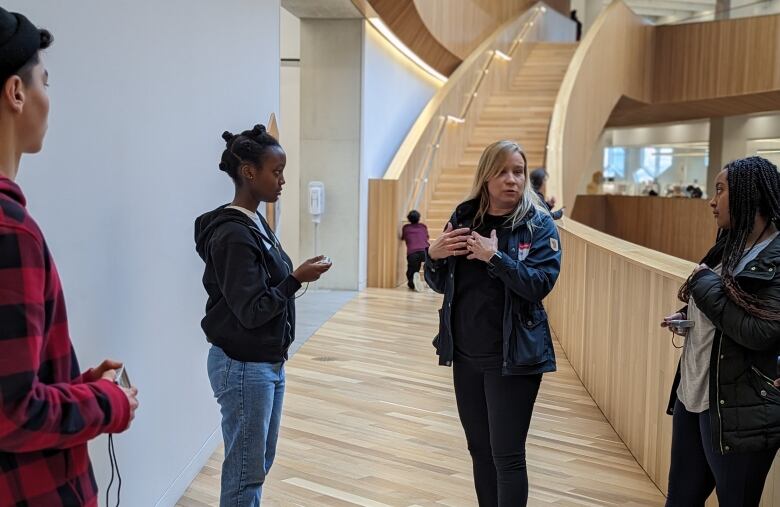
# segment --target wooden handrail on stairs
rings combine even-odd
[[[369,181],[368,268],[368,287],[395,287],[401,283],[404,259],[398,239],[398,230],[412,205],[425,218],[431,189],[436,182],[441,169],[449,165],[457,164],[464,151],[480,110],[492,93],[506,87],[510,79],[523,64],[534,42],[540,38],[548,17],[563,17],[540,2],[520,17],[504,24],[482,43],[461,65],[430,101],[413,125],[394,157],[383,178]]]

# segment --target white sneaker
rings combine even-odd
[[[421,275],[420,273],[416,273],[413,277],[413,282],[415,289],[416,292],[421,292],[423,291],[424,285],[421,279]]]

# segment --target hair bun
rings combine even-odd
[[[265,134],[267,131],[265,126],[261,124],[258,124],[253,127],[252,131],[252,135],[255,136],[259,136]]]
[[[225,172],[229,172],[229,167],[227,163],[225,162],[220,162],[218,166],[221,171]]]
[[[234,139],[235,136],[230,132],[228,131],[224,131],[222,135],[223,140],[224,140],[227,142],[229,142]]]

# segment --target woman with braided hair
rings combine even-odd
[[[287,157],[278,142],[261,124],[252,129],[235,136],[227,131],[222,136],[227,144],[218,167],[234,180],[235,194],[232,202],[200,216],[195,223],[196,249],[205,263],[203,282],[209,297],[201,324],[211,347],[208,358],[208,374],[214,394],[221,408],[225,458],[222,470],[220,507],[259,506],[264,481],[274,459],[280,423],[285,384],[284,362],[295,335],[295,294],[302,284],[316,280],[332,266],[320,256],[306,261],[295,270],[271,228],[257,210],[261,202],[276,202],[285,183],[283,174]]]
[[[668,409],[673,416],[672,451],[667,506],[701,507],[715,488],[720,507],[747,507],[759,505],[765,480],[780,443],[780,391],[774,384],[780,347],[780,275],[780,239],[777,232],[780,215],[780,174],[772,163],[760,157],[750,157],[730,162],[717,177],[714,197],[710,202],[719,230],[717,241],[679,291],[679,298],[689,306],[663,320],[663,326],[686,338]],[[672,320],[692,320],[693,327],[681,328]]]

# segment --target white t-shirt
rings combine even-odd
[[[261,236],[264,244],[269,251],[274,245],[267,240],[266,236],[268,232],[263,225],[261,220],[256,211],[252,211],[246,208],[238,206],[233,205],[229,205],[225,208],[234,209],[240,211],[248,216],[256,225],[258,229],[262,232]]]

